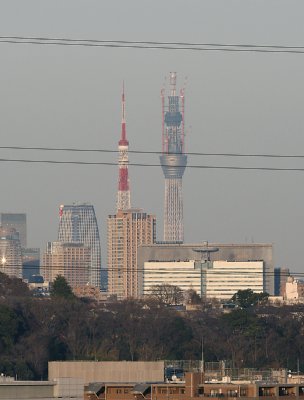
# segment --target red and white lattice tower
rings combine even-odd
[[[126,210],[131,208],[130,193],[128,171],[128,149],[129,143],[126,137],[126,122],[125,103],[125,99],[124,86],[123,84],[122,99],[122,112],[121,133],[121,137],[118,144],[119,157],[118,161],[119,169],[119,177],[117,199],[117,210]]]

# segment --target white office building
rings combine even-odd
[[[143,270],[143,283],[141,296],[150,295],[154,286],[157,285],[168,284],[178,286],[184,291],[191,289],[195,290],[201,297],[201,263],[196,261],[191,260],[189,261],[175,261],[169,262],[153,261],[145,262]]]
[[[264,261],[248,261],[244,262],[236,261],[215,261],[207,263],[202,263],[198,261],[191,260],[189,261],[149,261],[144,263],[143,271],[141,296],[149,295],[155,285],[168,284],[178,286],[184,291],[191,289],[195,290],[202,298],[215,298],[221,300],[229,300],[239,290],[251,289],[256,293],[265,292]]]
[[[251,261],[245,262],[213,261],[213,268],[209,269],[204,273],[205,281],[205,294],[207,298],[216,298],[222,300],[228,300],[239,290],[251,289],[256,293],[260,293],[265,291],[264,286],[264,265],[263,261]]]

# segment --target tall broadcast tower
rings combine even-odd
[[[118,144],[119,157],[118,161],[119,167],[119,177],[117,199],[117,210],[126,210],[131,208],[130,193],[129,185],[128,168],[128,149],[129,143],[126,137],[126,126],[125,103],[125,99],[124,86],[123,84],[122,101],[122,112],[121,133],[121,137]]]
[[[183,216],[182,179],[187,163],[187,157],[184,153],[184,92],[183,88],[177,95],[176,86],[176,72],[170,72],[170,92],[166,99],[164,89],[161,93],[162,103],[162,153],[160,160],[165,178],[165,197],[164,220],[164,241],[175,243],[182,243],[184,239]]]

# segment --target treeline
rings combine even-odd
[[[201,359],[201,342],[204,337],[204,355],[205,361],[231,360],[235,367],[277,368],[282,367],[295,370],[299,359],[301,369],[304,369],[304,335],[304,306],[270,307],[266,305],[258,305],[244,309],[239,308],[227,314],[218,309],[202,303],[197,311],[181,312],[166,306],[155,300],[139,301],[131,300],[101,305],[86,299],[78,299],[62,286],[48,299],[32,297],[26,285],[17,280],[0,274],[0,372],[21,379],[47,379],[47,361],[52,360],[137,360],[179,359],[196,360]]]

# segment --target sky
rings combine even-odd
[[[116,150],[120,134],[122,81],[126,84],[127,134],[131,150],[161,151],[161,89],[170,71],[177,71],[178,87],[185,86],[185,102],[186,150],[190,152],[213,153],[304,154],[304,75],[304,54],[211,52],[86,47],[46,46],[0,43],[0,146],[17,146]],[[303,22],[304,4],[302,0],[153,0],[110,0],[0,0],[0,36],[60,37],[82,39],[242,44],[303,46],[304,28]],[[183,179],[185,242],[273,243],[275,265],[304,273],[301,252],[304,233],[303,222],[304,172],[237,171],[187,168]],[[0,162],[1,174],[0,212],[26,212],[28,221],[28,246],[44,248],[46,243],[57,239],[59,205],[85,201],[94,205],[99,223],[103,253],[103,264],[106,265],[106,216],[115,212],[118,172],[116,166],[100,166],[9,163]],[[131,204],[157,216],[157,239],[163,239],[164,178],[160,167],[130,167]],[[48,160],[116,162],[117,154],[93,153],[42,152],[0,149],[0,158]],[[304,159],[231,158],[204,156],[188,156],[188,165],[304,167]],[[158,164],[158,154],[140,155],[131,153],[130,162]]]

